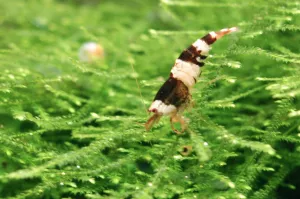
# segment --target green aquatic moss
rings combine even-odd
[[[196,1],[163,0],[159,1],[117,0],[89,1],[65,0],[1,1],[0,62],[0,198],[137,198],[141,199],[160,198],[184,199],[197,198],[221,199],[241,198],[299,198],[299,189],[300,161],[300,126],[299,11],[299,2],[275,0],[259,1]],[[143,126],[149,116],[146,111],[157,91],[167,77],[175,59],[183,49],[207,32],[233,26],[239,27],[239,32],[227,36],[214,44],[201,76],[193,91],[194,106],[185,112],[185,117],[189,118],[189,129],[182,135],[176,135],[171,129],[168,118],[164,118],[147,133]],[[78,60],[78,50],[82,44],[91,41],[98,42],[105,50],[104,58],[93,63],[83,63]]]

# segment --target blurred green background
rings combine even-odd
[[[300,1],[265,0],[243,1],[224,0],[218,1],[140,0],[14,0],[0,2],[0,198],[7,198],[161,198],[214,198],[218,199],[233,198],[299,198],[300,153],[300,109],[299,28]],[[201,76],[193,91],[194,106],[184,114],[190,120],[188,131],[180,137],[170,130],[169,118],[162,119],[150,132],[146,132],[143,125],[149,116],[146,111],[157,91],[167,78],[174,62],[181,52],[198,38],[209,32],[237,25],[239,31],[223,38],[214,44]],[[104,57],[92,63],[82,63],[78,57],[79,48],[86,42],[97,42],[104,50]]]

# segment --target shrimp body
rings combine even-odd
[[[201,69],[204,65],[204,61],[207,57],[212,44],[218,39],[227,34],[237,30],[236,26],[232,28],[226,28],[216,32],[211,32],[201,38],[197,40],[180,54],[171,70],[170,76],[166,82],[161,86],[148,110],[150,112],[154,113],[148,120],[145,125],[146,130],[150,130],[153,125],[163,116],[170,116],[170,120],[172,129],[177,133],[181,133],[187,128],[186,122],[182,116],[183,111],[188,107],[191,101],[192,97],[190,93],[192,88],[196,82],[201,73]],[[174,128],[173,123],[175,122],[180,122],[181,126],[181,132]]]

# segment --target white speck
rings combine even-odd
[[[95,179],[94,178],[90,178],[89,181],[91,184],[95,184]]]
[[[60,182],[60,185],[63,186],[65,184],[62,182]]]
[[[75,166],[79,169],[81,168],[79,165]]]
[[[182,159],[182,156],[181,155],[176,155],[172,157],[176,160],[178,160]]]
[[[47,84],[45,84],[44,87],[46,90],[50,90],[51,88],[51,86]]]
[[[150,34],[155,35],[157,34],[157,31],[153,29],[150,29],[149,32]]]
[[[99,175],[100,178],[104,179],[106,177],[103,175]]]
[[[228,79],[228,82],[233,83],[235,83],[236,80],[234,79]]]
[[[206,142],[204,142],[204,146],[208,146],[208,143]]]
[[[150,182],[149,181],[148,186],[152,187],[154,185]]]
[[[292,92],[288,94],[290,95],[288,96],[295,97],[295,93]]]
[[[65,175],[67,173],[63,172],[62,171],[61,175]]]
[[[100,118],[100,116],[96,113],[93,112],[89,114],[94,118]]]
[[[11,79],[15,79],[14,75],[10,74],[7,76]]]
[[[190,177],[186,176],[184,177],[187,179]]]
[[[21,121],[23,121],[27,118],[23,115],[17,115],[15,118]]]
[[[228,185],[230,188],[235,188],[235,184],[233,182],[229,182]]]
[[[237,69],[241,67],[241,63],[237,62],[228,62],[227,65],[232,68],[236,68]]]

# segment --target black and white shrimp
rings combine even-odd
[[[187,123],[184,119],[182,115],[183,111],[190,105],[192,97],[191,94],[191,90],[193,86],[196,82],[201,73],[201,67],[204,66],[204,60],[207,58],[209,50],[211,49],[210,45],[223,36],[229,33],[236,31],[237,30],[236,26],[231,28],[226,28],[216,32],[211,32],[206,35],[200,39],[197,39],[194,43],[184,50],[176,60],[174,65],[171,71],[170,76],[166,82],[162,86],[157,93],[148,111],[154,113],[148,120],[145,125],[146,130],[150,130],[153,125],[158,122],[161,117],[165,115],[170,117],[171,129],[177,133],[181,133],[187,128]],[[174,123],[178,121],[181,125],[181,131],[174,128]]]

